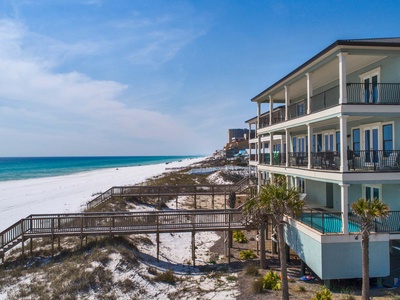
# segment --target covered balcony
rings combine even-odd
[[[348,150],[347,156],[348,164],[348,171],[362,172],[373,171],[379,172],[392,171],[400,171],[400,150]],[[325,152],[311,152],[311,169],[317,169],[335,171],[339,171],[341,162],[340,153],[335,151],[327,151]],[[289,152],[289,157],[288,164],[290,167],[303,168],[308,168],[308,153],[304,152]],[[285,155],[281,153],[274,153],[273,165],[286,165]],[[266,164],[269,164],[269,154],[266,158]]]
[[[374,105],[400,104],[400,83],[372,83],[368,84],[364,83],[347,83],[346,87],[347,95],[347,104]],[[311,97],[309,114],[317,112],[339,105],[339,86],[335,86],[315,95]],[[288,120],[297,118],[307,114],[308,110],[308,104],[306,100],[301,100],[288,105]],[[283,111],[273,113],[272,122],[267,119],[260,123],[260,128],[286,121],[285,120],[284,109]]]

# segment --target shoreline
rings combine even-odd
[[[58,176],[20,180],[0,181],[0,231],[2,231],[21,219],[33,214],[65,213],[76,212],[80,212],[86,207],[86,203],[94,198],[93,194],[104,192],[114,186],[134,185],[143,182],[147,179],[174,170],[166,170],[166,166],[175,168],[184,167],[203,161],[207,157],[201,157],[171,162],[167,164],[163,163],[150,165],[109,168]]]

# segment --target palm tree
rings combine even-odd
[[[371,201],[367,199],[360,198],[359,200],[351,204],[352,211],[360,218],[361,228],[360,230],[362,238],[362,299],[366,300],[370,298],[369,283],[369,237],[374,225],[374,220],[378,218],[386,218],[389,213],[389,207],[383,202],[376,198]]]
[[[275,222],[278,236],[279,252],[282,282],[282,299],[286,300],[289,299],[289,292],[287,274],[286,256],[284,236],[284,215],[298,216],[301,212],[305,202],[300,199],[300,193],[294,188],[288,188],[285,182],[281,182],[280,184],[268,184],[261,187],[258,197],[254,198],[245,204],[244,209],[244,214],[248,215],[255,221],[259,223],[265,222],[265,219],[269,216],[271,216]],[[264,252],[260,254],[264,256]]]

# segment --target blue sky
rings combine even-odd
[[[256,115],[257,107],[250,99],[338,39],[400,37],[400,1],[274,1],[197,0],[187,1],[165,0],[0,0],[0,156],[139,155],[166,155],[209,154],[225,145],[228,128],[248,128],[244,121]]]

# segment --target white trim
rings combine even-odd
[[[378,83],[380,83],[381,71],[381,67],[378,67],[369,71],[359,75],[359,77],[362,84],[366,78],[371,78],[376,75],[377,75],[378,81]]]

